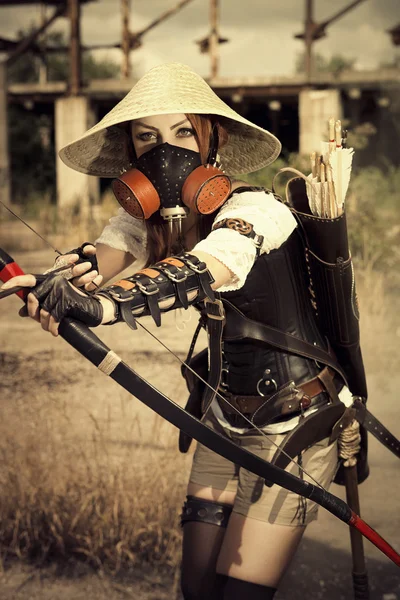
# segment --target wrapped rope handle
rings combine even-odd
[[[306,176],[299,170],[292,167],[282,167],[274,176],[272,182],[272,191],[275,195],[275,184],[277,177],[281,174],[286,172],[291,173],[303,179],[306,183],[312,187],[316,193],[316,190],[313,182],[310,181],[307,176]],[[288,193],[289,185],[293,178],[286,182],[285,193],[286,204],[290,205],[288,198],[289,197]]]

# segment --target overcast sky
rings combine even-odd
[[[293,73],[296,55],[303,47],[303,43],[292,37],[303,30],[305,0],[220,0],[220,34],[229,39],[229,43],[220,46],[220,76],[270,76],[289,75]],[[328,28],[328,37],[314,43],[315,51],[328,57],[335,53],[357,59],[357,69],[373,69],[383,61],[390,61],[400,49],[393,46],[387,31],[400,22],[400,0],[366,0]],[[208,35],[208,0],[193,0],[180,11],[146,35],[142,49],[131,52],[131,61],[136,74],[140,76],[150,68],[162,62],[177,61],[186,63],[204,76],[209,75],[209,57],[199,53],[198,47],[194,42]],[[84,44],[111,43],[120,41],[121,22],[119,0],[98,0],[83,7],[82,40]],[[11,38],[15,36],[18,30],[40,21],[41,11],[39,4],[32,6],[21,6],[0,8],[0,36]],[[178,0],[131,0],[131,31],[140,30],[168,8],[176,4]],[[350,3],[350,0],[314,0],[316,22],[324,21]],[[52,29],[66,29],[66,19],[60,19]],[[107,54],[118,62],[121,54],[117,49]],[[54,9],[48,8],[48,15]]]

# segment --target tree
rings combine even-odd
[[[45,40],[40,40],[37,45],[34,52],[29,50],[19,58],[8,70],[8,81],[12,83],[31,83],[39,80],[40,63],[45,64],[47,72],[47,81],[67,81],[68,77],[69,63],[68,55],[66,51],[54,52],[45,52],[44,47],[51,47],[55,48],[64,47],[68,47],[63,32],[55,31],[46,35]],[[85,82],[95,79],[105,79],[117,77],[119,73],[119,65],[113,61],[109,60],[98,60],[89,50],[82,53],[82,77]],[[30,30],[18,32],[18,38],[23,39],[32,32],[33,26]]]
[[[47,114],[40,113],[29,105],[18,105],[14,104],[9,107],[9,115],[8,122],[11,165],[12,194],[14,202],[26,203],[34,197],[41,197],[46,196],[55,199],[55,151],[54,142],[53,119],[51,112]],[[32,83],[38,81],[41,61],[45,62],[47,69],[47,81],[68,81],[68,56],[66,52],[49,53],[41,55],[37,52],[27,51],[14,62],[8,70],[8,82],[13,83]],[[82,63],[82,75],[84,80],[112,78],[117,76],[119,72],[119,66],[110,60],[100,61],[89,52],[84,52]],[[46,45],[55,47],[66,46],[64,34],[60,32],[52,32],[46,36]],[[18,38],[23,39],[30,31],[19,31]],[[43,40],[38,43],[38,49],[44,45]]]
[[[347,58],[340,54],[334,54],[329,58],[326,57],[318,53],[313,55],[314,63],[314,73],[330,73],[337,77],[345,70],[354,68],[356,62],[356,58]],[[305,73],[305,52],[301,52],[297,54],[295,65],[295,72],[299,74]]]
[[[393,56],[391,60],[381,62],[378,67],[380,69],[400,69],[400,55],[393,55]]]

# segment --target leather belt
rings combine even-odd
[[[248,426],[248,423],[241,418],[237,411],[243,414],[250,420],[264,404],[262,411],[263,415],[263,420],[265,425],[272,422],[306,410],[311,407],[326,404],[327,399],[316,399],[322,392],[326,392],[326,388],[320,379],[333,381],[334,372],[326,366],[317,376],[303,383],[294,386],[293,390],[301,393],[280,396],[279,391],[269,397],[261,396],[247,396],[230,394],[225,391],[221,394],[229,403],[225,402],[221,397],[217,396],[218,402],[224,414],[228,417],[228,421],[235,426]]]
[[[386,447],[400,459],[400,441],[372,414],[368,410],[363,402],[359,398],[355,398],[352,407],[355,411],[355,417],[358,422],[365,427],[365,429],[373,435]]]

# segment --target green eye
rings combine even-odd
[[[152,132],[144,132],[137,135],[137,139],[144,141],[149,141],[156,138],[156,134]]]
[[[182,137],[189,137],[194,135],[194,131],[192,128],[188,128],[182,127],[184,128],[180,128],[177,133],[177,136]]]

